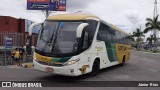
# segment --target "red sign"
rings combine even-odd
[[[27,0],[27,2],[50,2],[50,0]]]
[[[59,6],[58,10],[61,11],[66,11],[66,6]]]

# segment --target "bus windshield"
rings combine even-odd
[[[77,28],[81,23],[84,23],[82,22],[68,22],[64,21],[66,22],[58,21],[60,22],[56,21],[57,22],[53,21],[45,21],[43,25],[43,27],[38,39],[36,49],[38,49],[40,51],[47,52],[45,53],[61,54],[65,54],[72,53],[77,51],[77,45],[78,47],[77,42],[78,44],[76,36]]]

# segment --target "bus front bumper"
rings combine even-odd
[[[79,70],[77,66],[78,66],[77,63],[76,63],[72,65],[59,67],[54,66],[50,66],[39,64],[37,61],[33,60],[34,68],[36,70],[43,71],[44,72],[53,73],[58,75],[73,76],[77,76],[81,75],[81,71]]]

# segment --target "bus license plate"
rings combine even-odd
[[[54,71],[53,68],[47,67],[46,70],[46,72],[53,72]]]

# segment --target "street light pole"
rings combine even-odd
[[[136,23],[138,26],[139,27],[141,28],[141,26],[134,17],[131,17]]]

